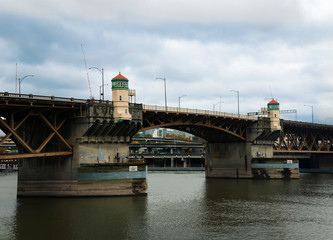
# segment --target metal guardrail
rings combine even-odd
[[[21,99],[25,99],[44,100],[51,101],[66,102],[85,103],[91,99],[86,99],[68,98],[64,97],[46,96],[41,95],[25,94],[12,93],[4,92],[0,92],[0,97],[17,98]]]
[[[215,111],[195,109],[186,108],[170,107],[159,106],[151,105],[147,105],[143,104],[143,110],[162,111],[172,113],[177,113],[196,114],[212,116],[226,117],[231,118],[235,118],[247,120],[254,120],[254,121],[258,120],[258,116],[251,116],[239,114],[230,113]],[[111,101],[105,101],[90,99],[84,99],[70,98],[62,97],[48,96],[28,94],[23,94],[4,92],[0,92],[0,97],[12,98],[29,99],[51,101],[64,102],[83,103],[87,103],[93,101],[100,103],[107,103]]]
[[[68,103],[81,103],[81,104],[93,102],[96,103],[105,103],[107,104],[112,102],[113,101],[105,100],[106,101],[95,99],[82,99],[76,98],[70,97],[72,98],[63,97],[49,96],[39,95],[27,94],[23,94],[4,92],[0,92],[0,97],[9,98],[13,98],[25,100],[35,100],[50,101]]]
[[[147,105],[143,104],[143,110],[158,111],[160,111],[172,113],[177,113],[196,114],[212,116],[226,117],[231,118],[235,118],[247,120],[258,120],[258,116],[251,116],[239,114],[230,113],[215,111],[206,110],[194,109],[187,108],[169,107],[151,105]]]

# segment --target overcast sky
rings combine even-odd
[[[280,108],[285,110],[297,109],[297,120],[311,122],[311,107],[305,105],[313,106],[315,122],[333,124],[333,5],[333,1],[307,0],[181,0],[120,0],[69,0],[46,1],[42,0],[0,0],[0,91],[14,92],[19,90],[16,84],[16,63],[19,79],[31,73],[35,76],[25,78],[21,85],[22,93],[80,98],[99,97],[101,82],[101,74],[97,69],[88,70],[91,88],[90,93],[81,46],[83,45],[88,67],[105,68],[105,99],[111,99],[110,80],[120,72],[129,79],[130,88],[137,90],[137,103],[156,105],[164,105],[164,83],[155,77],[166,78],[168,105],[177,107],[180,96],[185,95],[181,100],[181,107],[213,110],[215,104],[215,109],[227,112],[237,112],[237,94],[229,90],[237,90],[240,94],[240,112],[244,114],[257,111],[267,103],[272,97],[280,103]],[[295,114],[280,116],[294,121]],[[222,99],[221,106],[217,103]]]

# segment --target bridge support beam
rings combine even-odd
[[[73,156],[65,156],[37,158],[19,159],[19,166],[17,196],[20,197],[73,197],[96,196],[112,196],[147,195],[147,185],[146,181],[147,171],[146,165],[142,162],[131,161],[123,156],[128,156],[128,144],[112,144],[78,143],[72,146],[74,151]]]
[[[106,104],[96,104],[87,105],[85,113],[77,117],[66,116],[67,120],[57,124],[57,118],[51,120],[44,117],[40,117],[45,124],[36,123],[32,125],[29,121],[24,122],[28,126],[22,125],[22,143],[30,143],[19,147],[20,157],[19,162],[18,189],[17,193],[18,197],[73,197],[96,196],[112,196],[147,195],[147,185],[146,181],[147,171],[145,163],[135,159],[128,159],[129,151],[129,145],[131,138],[141,126],[142,118],[142,105],[131,105],[130,112],[137,118],[130,121],[113,122],[112,105]],[[51,142],[53,135],[57,135],[60,140]],[[46,152],[38,153],[33,151],[38,147]],[[26,154],[28,146],[33,146],[32,151]],[[26,127],[30,127],[32,131],[25,131]],[[18,136],[11,126],[12,132]],[[45,132],[50,129],[54,133]],[[48,128],[42,128],[46,124]],[[58,132],[62,126],[62,132]],[[44,135],[47,140],[43,141]],[[61,149],[59,142],[63,145]]]
[[[134,160],[136,159],[130,160],[126,157],[129,155],[129,143],[78,143],[74,145],[74,158],[81,163],[78,168],[77,183],[77,196],[114,196],[147,195],[147,185],[146,181],[147,173],[147,169],[145,163]]]
[[[250,168],[251,164],[250,159],[247,155],[247,143],[208,143],[206,146],[206,178],[251,178],[252,176],[251,170]]]
[[[271,132],[269,128],[269,121],[266,119],[261,119],[256,123],[249,125],[246,131],[246,142],[207,143],[206,147],[206,178],[248,178],[279,179],[284,179],[299,178],[299,165],[297,159],[286,156],[273,156],[273,147],[280,134],[279,130]]]
[[[274,157],[272,151],[272,146],[264,146],[253,145],[250,143],[209,143],[206,147],[206,178],[248,178],[271,179],[287,179],[298,178],[300,177],[299,172],[298,160],[293,158],[283,157]]]
[[[68,197],[77,195],[77,163],[73,162],[72,156],[61,156],[57,157],[32,158],[24,159],[19,159],[18,176],[17,197],[23,197],[62,197],[66,196]]]

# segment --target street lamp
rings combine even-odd
[[[312,109],[312,123],[314,123],[314,118],[313,109],[313,105],[303,105],[309,107]]]
[[[215,106],[221,103],[219,102],[215,103],[217,104],[213,104],[213,111],[215,111]]]
[[[185,95],[183,95],[181,96],[178,97],[179,102],[178,100],[179,104],[179,109],[180,107],[180,100],[181,98],[187,96]]]
[[[219,110],[221,113],[221,104],[225,102],[222,101],[222,96],[220,96],[220,100],[219,104],[220,102],[219,106]]]
[[[105,87],[104,86],[108,86],[108,84],[105,84],[102,86],[100,86],[100,92],[103,90],[101,89]],[[104,93],[103,95],[103,102],[104,100]]]
[[[24,76],[21,80],[21,78],[17,79],[19,80],[19,94],[21,94],[21,82],[27,77],[32,77],[35,75],[28,75]]]
[[[164,82],[165,97],[165,109],[167,112],[167,102],[166,87],[166,78],[162,78],[156,77],[156,80],[163,80]]]
[[[239,91],[235,90],[229,90],[232,92],[236,92],[237,93],[238,105],[238,116],[239,114]]]
[[[100,69],[96,67],[91,67],[88,69],[97,69],[102,75],[102,84],[100,90],[100,100],[102,99],[104,102],[104,85],[105,87],[104,82],[104,71],[103,67],[102,69]]]
[[[221,112],[221,104],[225,102],[222,101],[222,97],[220,95],[220,101],[215,104],[213,104],[213,111],[215,111],[215,106],[219,104],[219,112]]]

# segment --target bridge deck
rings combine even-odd
[[[143,110],[146,111],[164,112],[171,113],[193,114],[198,115],[214,116],[218,117],[235,118],[235,119],[250,120],[254,121],[258,120],[258,116],[250,116],[246,115],[238,114],[224,112],[205,110],[187,108],[169,107],[162,106],[148,105],[143,105]]]
[[[143,104],[143,110],[146,111],[164,112],[173,113],[191,114],[212,116],[221,117],[232,118],[246,120],[250,120],[254,121],[258,120],[258,116],[251,116],[239,114],[223,112],[206,110],[186,108],[171,107],[167,107],[154,105],[149,105]],[[99,103],[107,103],[111,101],[106,101],[86,99],[70,98],[62,97],[48,96],[28,94],[21,94],[4,92],[0,92],[0,99],[6,101],[10,100],[23,101],[32,102],[30,101],[39,102],[56,103],[71,104],[75,103],[76,104],[85,104],[91,101],[95,101]]]

